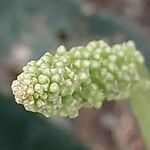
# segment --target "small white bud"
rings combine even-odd
[[[53,93],[59,92],[60,90],[60,88],[57,83],[52,83],[51,85],[50,83],[49,91]]]
[[[41,75],[43,74],[39,75],[38,79],[39,81],[39,83],[44,84],[49,83],[50,82],[49,78],[45,75]]]
[[[41,95],[43,94],[43,88],[40,84],[36,84],[34,88],[35,91]]]
[[[58,47],[57,50],[57,54],[62,54],[66,52],[66,48],[62,45]]]

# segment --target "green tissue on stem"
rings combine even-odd
[[[136,117],[139,124],[139,126],[141,130],[145,141],[147,145],[147,148],[150,149],[150,74],[147,68],[143,66],[141,69],[141,75],[143,79],[136,85],[135,85],[133,89],[132,88],[131,100],[130,102],[134,113]]]

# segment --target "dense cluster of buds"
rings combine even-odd
[[[23,66],[23,71],[12,84],[12,89],[17,103],[23,104],[26,110],[41,113],[47,117],[54,116],[65,116],[74,117],[78,116],[79,110],[82,107],[94,107],[99,108],[102,104],[104,100],[114,100],[126,98],[130,97],[130,90],[135,83],[140,80],[140,76],[138,68],[143,62],[143,57],[138,50],[137,52],[134,42],[130,41],[125,43],[113,45],[111,48],[108,44],[101,40],[99,41],[93,41],[89,42],[86,46],[82,46],[74,47],[68,50],[63,46],[59,46],[54,56],[48,52],[43,55],[39,60],[35,61],[30,61],[24,68]]]

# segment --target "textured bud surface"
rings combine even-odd
[[[111,48],[107,43],[101,40],[99,41],[95,41],[89,42],[86,46],[82,46],[74,47],[70,50],[68,52],[64,46],[60,46],[57,50],[54,56],[47,52],[38,60],[29,62],[24,68],[23,66],[23,71],[12,84],[12,89],[15,96],[16,102],[24,105],[25,109],[30,111],[37,112],[41,113],[47,117],[54,116],[65,116],[74,117],[78,116],[79,110],[82,107],[94,107],[99,108],[102,104],[104,100],[114,100],[126,98],[130,97],[130,91],[132,87],[136,82],[140,80],[140,75],[138,70],[139,66],[143,64],[143,57],[137,49],[132,41],[120,44],[113,45]]]

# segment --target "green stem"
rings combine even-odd
[[[147,68],[145,67],[144,67],[140,70],[143,72],[141,72],[143,79],[145,79],[146,80],[141,80],[139,84],[135,86],[135,87],[132,93],[131,98],[131,104],[133,111],[134,112],[136,117],[139,124],[139,126],[143,135],[143,137],[147,146],[148,150],[150,150],[150,79],[150,74]]]

